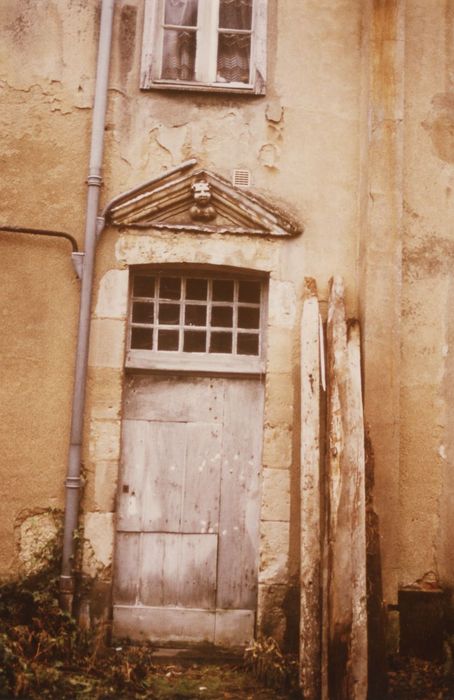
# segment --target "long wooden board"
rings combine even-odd
[[[321,626],[321,577],[320,448],[320,351],[319,328],[319,307],[315,279],[306,278],[301,323],[301,471],[300,475],[301,509],[301,573],[300,577],[301,593],[300,637],[300,683],[305,700],[318,700],[320,696]]]
[[[350,339],[346,323],[343,282],[339,277],[331,280],[327,328],[328,354],[327,451],[328,499],[327,537],[328,553],[328,691],[330,700],[365,700],[367,695],[367,626],[366,603],[365,500],[364,487],[364,430],[362,404],[359,344],[359,328],[356,323],[350,326]]]

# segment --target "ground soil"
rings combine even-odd
[[[287,691],[279,691],[265,688],[257,679],[239,666],[229,665],[222,668],[215,666],[191,665],[190,667],[174,666],[163,666],[159,668],[155,687],[159,694],[156,697],[177,700],[181,698],[210,698],[210,700],[220,700],[227,698],[234,700],[289,700],[298,696]],[[454,700],[454,679],[445,677],[443,665],[412,658],[396,657],[390,658],[388,675],[389,687],[388,700]]]
[[[194,664],[190,666],[171,665],[156,667],[155,672],[155,678],[151,685],[151,691],[155,694],[151,697],[164,698],[169,700],[196,699],[222,700],[226,699],[235,700],[288,700],[292,695],[288,692],[267,688],[251,674],[244,670],[241,666],[227,665],[222,666]]]
[[[446,676],[446,670],[443,664],[410,657],[393,656],[389,660],[388,674],[389,690],[388,700],[454,700],[454,676]]]

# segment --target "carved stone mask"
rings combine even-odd
[[[211,200],[211,191],[210,184],[205,180],[200,180],[193,183],[192,186],[193,197],[196,203],[203,205]]]

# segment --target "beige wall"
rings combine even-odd
[[[254,190],[283,204],[306,227],[302,238],[270,243],[202,240],[207,260],[271,270],[275,320],[285,347],[270,342],[265,444],[291,454],[287,465],[269,464],[264,484],[270,498],[263,507],[271,538],[286,554],[279,581],[268,582],[286,587],[298,571],[298,411],[291,412],[292,389],[297,381],[298,324],[304,275],[315,276],[323,300],[331,275],[344,275],[349,315],[360,314],[363,322],[366,410],[377,460],[376,503],[382,526],[386,599],[394,600],[398,584],[409,583],[433,568],[445,583],[454,583],[454,564],[449,541],[454,509],[452,403],[454,376],[450,353],[452,340],[450,261],[453,253],[452,210],[454,101],[452,97],[454,2],[354,0],[269,0],[269,77],[266,97],[150,92],[138,90],[143,12],[140,0],[125,0],[116,7],[106,138],[103,201],[194,155],[202,166],[229,178],[234,167],[251,169]],[[68,230],[83,244],[85,188],[99,12],[96,0],[3,1],[0,16],[3,25],[0,73],[4,107],[1,118],[2,223]],[[67,243],[0,233],[2,252],[1,291],[3,302],[0,428],[5,516],[0,522],[0,575],[11,575],[19,568],[19,525],[31,513],[62,506],[68,441],[79,284],[72,270]],[[196,237],[160,233],[144,244],[140,260],[117,231],[108,229],[98,247],[89,378],[85,456],[88,477],[84,501],[91,533],[100,532],[99,522],[112,523],[118,451],[112,448],[119,430],[127,267],[132,262],[187,260],[196,253]],[[109,543],[96,544],[100,562],[109,564]],[[287,316],[278,314],[281,298],[290,305]],[[105,338],[112,338],[106,355]]]
[[[405,157],[405,179],[403,244],[402,325],[403,329],[401,406],[402,410],[401,503],[401,584],[411,582],[430,570],[434,570],[444,585],[454,585],[454,555],[450,541],[454,520],[454,450],[452,425],[453,417],[453,323],[452,286],[454,242],[452,193],[454,170],[453,132],[454,122],[453,84],[454,76],[454,3],[433,1],[409,3],[406,20]]]

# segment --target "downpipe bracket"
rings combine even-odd
[[[80,489],[82,486],[82,478],[77,476],[70,476],[72,477],[67,477],[65,481],[65,487],[68,489]]]
[[[81,280],[83,276],[84,260],[85,256],[85,252],[73,252],[71,255],[72,263],[77,276]]]

